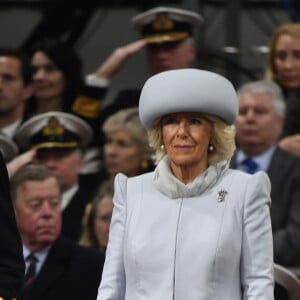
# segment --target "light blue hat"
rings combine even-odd
[[[162,72],[151,77],[147,80],[141,92],[139,104],[139,113],[141,121],[147,129],[151,129],[157,119],[167,114],[179,112],[200,112],[214,115],[219,117],[229,124],[233,124],[236,118],[238,111],[238,100],[236,92],[231,82],[221,75],[208,71],[189,68],[190,69],[181,69]]]

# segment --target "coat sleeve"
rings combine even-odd
[[[8,177],[6,167],[0,151],[0,236],[1,240],[0,247],[0,297],[7,299],[16,298],[20,290],[24,274],[24,263],[21,240],[17,227],[14,213],[10,195]]]
[[[259,172],[251,177],[250,175],[245,194],[244,209],[242,253],[241,262],[241,280],[243,288],[243,300],[274,300],[273,291],[274,286],[273,271],[273,250],[272,235],[270,215],[270,182],[267,176],[264,172]]]
[[[126,193],[127,177],[122,174],[117,174],[115,181],[115,191],[113,199],[114,205],[113,213],[110,227],[109,240],[106,253],[106,257],[102,276],[102,280],[99,287],[97,300],[123,300],[125,297],[125,274],[123,256],[124,238],[126,219]]]

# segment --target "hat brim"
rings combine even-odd
[[[47,142],[43,143],[37,144],[32,147],[35,149],[41,149],[54,148],[67,149],[71,149],[80,147],[80,145],[76,142],[63,143],[55,142]]]
[[[171,32],[173,33],[155,34],[144,37],[144,40],[148,42],[149,43],[160,43],[176,41],[180,41],[185,39],[189,37],[189,33],[185,32]]]

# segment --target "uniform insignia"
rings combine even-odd
[[[218,192],[218,200],[217,198],[218,202],[223,202],[225,198],[225,197],[228,193],[226,190],[222,189]]]
[[[159,15],[156,20],[152,23],[152,28],[154,31],[171,30],[174,28],[174,24],[173,20],[170,19],[167,15],[163,14],[161,15]]]
[[[63,135],[65,130],[64,128],[55,117],[51,117],[48,122],[47,126],[44,127],[42,131],[42,134],[45,136],[51,136],[49,135],[55,136],[59,136]]]

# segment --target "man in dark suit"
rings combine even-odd
[[[11,178],[11,193],[16,215],[17,223],[21,236],[23,244],[23,252],[26,265],[26,270],[21,297],[17,299],[38,300],[58,299],[86,300],[92,300],[96,299],[98,287],[100,282],[104,260],[104,257],[99,250],[82,247],[60,235],[62,222],[61,207],[61,192],[58,180],[52,171],[45,166],[30,164],[19,169]]]
[[[300,159],[281,149],[277,144],[279,138],[283,127],[285,107],[283,97],[279,88],[275,83],[268,81],[258,81],[243,85],[238,91],[239,103],[239,113],[235,124],[237,133],[236,137],[238,148],[234,156],[231,161],[231,167],[254,173],[262,169],[268,173],[272,185],[271,194],[272,203],[271,208],[271,217],[273,234],[274,252],[274,260],[279,264],[286,266],[293,267],[300,266]]]
[[[16,140],[20,148],[26,150],[33,148],[37,150],[34,158],[34,162],[44,165],[51,169],[57,175],[62,191],[62,199],[61,203],[63,214],[63,218],[62,233],[67,237],[73,240],[77,241],[80,237],[82,225],[82,221],[86,205],[92,198],[100,181],[98,172],[82,173],[85,165],[84,151],[91,141],[93,136],[93,132],[88,123],[78,117],[68,113],[54,111],[40,114],[27,120],[19,129],[16,135]]]
[[[9,184],[7,172],[2,155],[0,150],[0,224],[0,234],[1,238],[0,249],[0,299],[8,300],[15,299],[18,295],[21,287],[22,279],[24,275],[24,264],[22,252],[22,246],[20,236],[17,228],[12,204],[9,191]]]

